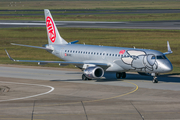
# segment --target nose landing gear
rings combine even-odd
[[[153,81],[151,82],[155,83],[158,83],[157,77],[153,77]]]
[[[158,83],[158,79],[157,78],[158,74],[156,73],[151,73],[151,76],[153,76],[153,81],[151,82],[155,83]]]

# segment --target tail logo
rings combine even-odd
[[[52,42],[53,43],[54,43],[56,38],[56,34],[54,24],[52,19],[50,19],[52,18],[48,16],[46,19],[46,23],[48,34],[49,37]]]

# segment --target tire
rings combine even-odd
[[[82,80],[86,80],[87,77],[83,74],[82,75]]]
[[[158,83],[158,80],[157,79],[153,79],[152,83],[153,82],[154,83]]]
[[[123,79],[126,78],[126,73],[124,72],[123,71],[122,76]]]
[[[122,73],[116,73],[116,78],[119,79],[122,77]]]

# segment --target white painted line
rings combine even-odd
[[[45,23],[0,23],[0,25],[45,25]]]
[[[34,84],[23,83],[9,82],[0,81],[2,83],[16,84],[29,85],[33,85],[38,86],[51,88],[52,89],[47,92],[43,93],[30,96],[18,98],[11,99],[5,100],[0,100],[0,102],[10,101],[19,100],[26,99],[39,96],[47,94],[52,92],[55,88],[51,86],[44,85]]]

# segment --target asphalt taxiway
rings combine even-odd
[[[86,28],[119,28],[136,29],[169,29],[176,30],[180,29],[180,21],[178,20],[174,20],[169,21],[148,21],[130,22],[107,22],[89,21],[55,21],[56,25],[56,26],[61,27],[69,27]],[[0,20],[0,28],[5,28],[22,27],[45,27],[45,22],[43,21],[34,21],[16,20]]]
[[[33,119],[49,120],[50,119],[56,120],[62,119],[66,120],[73,119],[84,120],[88,119],[99,120],[120,119],[124,120],[159,119],[180,119],[180,113],[180,79],[180,75],[164,75],[159,77],[159,83],[154,85],[151,81],[152,77],[144,76],[145,77],[132,73],[128,73],[127,78],[118,80],[113,79],[113,74],[109,75],[112,79],[103,79],[88,81],[82,81],[81,76],[82,72],[78,70],[57,68],[35,67],[26,66],[6,65],[0,65],[0,88],[2,88],[0,94],[0,117],[2,120],[11,119],[16,119],[20,120]],[[2,90],[8,88],[8,90]]]

